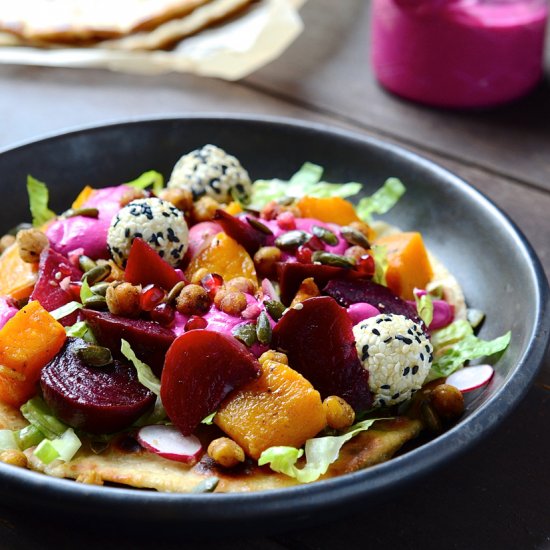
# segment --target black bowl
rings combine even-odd
[[[494,204],[459,178],[423,158],[392,145],[340,130],[282,120],[242,118],[223,116],[138,121],[76,131],[27,144],[0,154],[0,189],[6,199],[2,221],[3,231],[28,218],[25,185],[27,173],[49,184],[52,194],[51,206],[58,211],[65,209],[82,186],[101,187],[131,180],[145,170],[156,169],[167,175],[181,154],[207,143],[215,143],[238,157],[254,178],[288,177],[307,160],[326,166],[326,181],[364,181],[366,193],[373,191],[390,175],[403,179],[409,192],[385,219],[403,228],[421,231],[429,247],[460,280],[469,303],[488,314],[480,336],[491,339],[511,329],[513,335],[510,347],[496,364],[496,374],[488,387],[469,404],[463,419],[452,429],[433,440],[383,464],[339,478],[288,489],[249,494],[186,495],[83,485],[0,464],[0,493],[13,504],[34,505],[86,518],[101,517],[143,527],[155,523],[211,527],[203,532],[224,534],[228,532],[276,531],[344,513],[350,504],[360,501],[363,508],[402,488],[404,484],[432,471],[479,442],[513,409],[525,392],[543,358],[549,335],[548,285],[536,255],[520,231]]]

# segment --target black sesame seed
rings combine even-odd
[[[420,353],[420,360],[423,361],[424,361],[424,354],[422,353]]]
[[[382,385],[381,384],[380,388],[385,390],[390,389],[390,385],[386,384]]]
[[[391,342],[392,338],[391,336],[387,338],[382,342],[387,343]]]
[[[362,348],[362,356],[361,360],[364,361],[369,357],[368,350],[369,352],[369,347],[366,343]]]
[[[400,393],[399,392],[395,393],[392,397],[392,399],[397,399],[400,395]]]
[[[420,340],[419,336],[415,336],[415,341],[419,344],[421,344],[421,340]]]
[[[410,368],[408,365],[403,371],[403,376],[407,376],[410,372]]]
[[[376,324],[378,324],[382,323],[385,319],[381,318],[380,318],[376,320]]]
[[[413,332],[411,328],[410,327],[407,331],[408,334],[412,336],[413,336]]]
[[[395,338],[396,340],[400,340],[401,341],[405,344],[407,345],[411,345],[413,342],[411,339],[401,335],[396,335]]]
[[[175,243],[179,243],[180,241],[180,239],[176,236],[174,231],[172,228],[168,228],[167,231],[167,238],[169,242]]]
[[[427,343],[425,346],[425,349],[428,354],[429,352],[430,354],[430,347]]]
[[[163,211],[162,214],[162,216],[166,217],[170,217],[170,214],[167,212]]]
[[[372,329],[372,333],[378,336],[380,336],[380,333],[378,329],[374,328]]]
[[[162,258],[164,257],[165,253],[165,251],[163,250],[159,250],[161,251],[158,251],[159,256]]]
[[[416,375],[419,369],[420,368],[416,365],[414,366],[413,366],[412,370],[412,374],[415,375]]]
[[[130,236],[130,229],[128,228],[126,228],[124,233],[125,237],[125,238],[129,238]]]

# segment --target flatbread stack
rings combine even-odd
[[[113,50],[131,51],[168,49],[185,38],[214,25],[219,24],[244,11],[254,0],[19,0],[0,0],[0,45],[37,47],[46,49],[71,47],[92,48],[105,48]]]

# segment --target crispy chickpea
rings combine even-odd
[[[196,284],[198,285],[205,276],[209,274],[209,272],[207,268],[201,267],[194,272],[191,278],[191,283]]]
[[[449,420],[453,420],[459,417],[464,411],[464,399],[462,393],[458,389],[451,385],[447,384],[440,384],[431,391],[430,396],[431,405],[442,419]]]
[[[226,468],[231,468],[245,461],[245,455],[243,449],[234,441],[226,437],[222,437],[212,441],[208,447],[207,453],[215,462]]]
[[[339,430],[346,428],[352,425],[355,419],[355,413],[352,407],[342,398],[338,396],[328,396],[323,402],[323,407],[326,415],[327,423],[331,428]]]
[[[258,274],[262,277],[269,277],[275,274],[276,263],[281,260],[282,254],[281,250],[279,248],[272,246],[268,246],[262,247],[254,254],[254,263]]]
[[[34,263],[38,262],[41,252],[49,245],[49,241],[46,235],[41,231],[34,228],[18,231],[16,239],[17,245],[19,249],[19,254],[22,260],[27,263]]]
[[[124,192],[121,197],[119,201],[120,206],[123,207],[129,203],[134,200],[141,199],[146,197],[146,193],[142,190],[134,188],[130,188]]]
[[[215,213],[215,211],[221,207],[221,205],[217,201],[210,197],[204,196],[194,203],[192,213],[192,217],[195,223],[200,222],[213,220]]]
[[[223,297],[219,303],[219,309],[228,315],[237,316],[247,307],[247,303],[246,296],[243,292],[237,291],[226,291]]]
[[[106,282],[123,281],[124,279],[124,271],[112,260],[101,260],[97,260],[97,265],[101,265],[105,264],[109,265],[111,269],[109,274],[105,280]]]
[[[228,291],[238,291],[243,292],[247,294],[254,295],[257,290],[257,286],[255,282],[247,277],[242,276],[240,277],[236,277],[228,281],[225,286]]]
[[[369,251],[363,247],[356,245],[349,247],[344,253],[345,256],[353,259],[358,260],[363,256],[370,253],[369,252]]]
[[[11,235],[7,234],[1,237],[0,240],[0,253],[1,253],[12,245],[15,241],[15,237]]]
[[[11,449],[0,452],[0,462],[23,468],[27,468],[27,457],[22,451],[18,450]]]
[[[137,317],[140,313],[140,303],[141,287],[124,282],[125,283],[113,283],[107,288],[106,295],[106,300],[109,311],[113,314],[128,317]]]
[[[292,213],[296,217],[301,217],[301,212],[298,206],[294,204],[284,205],[279,203],[275,201],[271,201],[262,209],[261,216],[264,219],[268,220],[272,220],[276,219],[278,215],[284,212],[288,212]]]
[[[273,350],[269,350],[260,355],[259,362],[263,365],[267,361],[272,361],[277,363],[281,363],[287,365],[289,364],[287,355],[283,353]]]
[[[209,309],[211,304],[210,298],[207,291],[202,286],[194,284],[189,284],[182,289],[176,300],[176,308],[179,313],[186,315],[198,315],[206,313]]]
[[[185,212],[191,211],[193,207],[193,195],[190,189],[184,188],[168,188],[163,190],[159,193],[158,197],[173,204],[177,208]]]

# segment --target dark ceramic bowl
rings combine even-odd
[[[12,503],[32,504],[90,519],[96,516],[143,527],[155,523],[209,526],[208,534],[246,529],[277,531],[342,513],[359,500],[363,508],[444,464],[482,440],[511,411],[524,394],[542,360],[549,335],[548,285],[536,255],[516,226],[485,197],[451,173],[414,154],[393,146],[356,134],[315,125],[280,120],[240,118],[225,116],[139,121],[81,130],[31,143],[0,154],[0,189],[5,199],[1,229],[5,230],[28,218],[25,184],[27,173],[50,184],[53,210],[63,211],[83,185],[98,187],[127,182],[146,170],[155,169],[167,175],[180,155],[209,142],[216,144],[238,157],[254,178],[288,177],[307,160],[326,166],[326,181],[362,181],[369,194],[389,176],[397,176],[405,182],[409,192],[385,218],[403,228],[421,230],[429,247],[460,280],[469,303],[488,315],[480,335],[488,339],[512,330],[512,344],[496,364],[496,374],[488,387],[470,403],[463,418],[454,428],[435,439],[388,462],[351,475],[289,489],[249,494],[186,495],[83,485],[0,464],[0,493]]]

